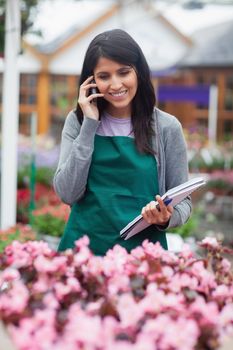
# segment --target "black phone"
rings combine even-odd
[[[98,91],[97,87],[94,87],[90,88],[90,95],[93,94],[99,93],[98,92]],[[95,79],[94,81],[93,79],[91,83],[95,83]]]

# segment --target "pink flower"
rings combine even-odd
[[[104,340],[102,336],[102,325],[101,320],[99,316],[90,316],[86,314],[80,310],[80,311],[71,317],[69,312],[69,318],[70,322],[66,325],[64,330],[66,339],[77,343],[85,344],[86,349],[92,349],[99,348],[103,347],[103,342]]]
[[[117,274],[110,278],[109,281],[107,288],[108,292],[110,296],[114,296],[123,292],[129,292],[131,289],[130,283],[130,279],[127,275],[123,274],[119,275]]]
[[[44,293],[51,289],[54,283],[54,281],[50,279],[49,278],[47,275],[43,274],[44,275],[40,275],[37,281],[33,284],[32,289],[33,292],[36,293]]]
[[[144,313],[143,309],[135,302],[133,296],[130,294],[124,294],[120,296],[119,296],[117,308],[117,310],[119,314],[121,322],[121,325],[124,327],[135,326],[139,320],[143,317]]]
[[[56,348],[55,344],[54,346],[57,335],[55,328],[55,314],[53,310],[37,310],[33,316],[34,317],[22,319],[19,325],[20,332],[17,328],[19,327],[9,327],[9,331],[18,349],[27,350],[35,350],[54,349]]]
[[[182,273],[180,274],[175,274],[169,282],[169,284],[168,285],[170,290],[175,293],[180,292],[181,292],[183,288],[187,288],[190,290],[196,290],[198,287],[199,283],[197,278],[195,277],[193,277],[186,273]]]
[[[143,260],[143,259],[145,256],[145,252],[142,246],[139,246],[137,247],[133,249],[132,248],[131,254],[133,257],[139,260]]]
[[[90,243],[90,240],[88,236],[86,235],[84,235],[84,236],[80,238],[80,239],[75,242],[75,246],[79,249],[86,247],[88,247]]]
[[[216,238],[214,237],[207,237],[203,239],[200,244],[201,246],[206,248],[209,249],[215,249],[220,247],[220,246]]]
[[[156,349],[155,344],[155,342],[149,337],[145,334],[143,333],[139,333],[139,334],[133,347],[133,350],[154,350]]]
[[[220,323],[222,327],[227,327],[225,326],[229,325],[233,323],[233,303],[229,303],[231,304],[226,304],[221,311],[219,317],[219,323]]]
[[[7,316],[15,313],[19,313],[23,312],[27,305],[29,298],[29,292],[25,285],[20,281],[17,280],[12,283],[12,287],[8,290],[7,291],[0,294],[0,313],[2,313],[6,315]]]
[[[191,271],[196,278],[198,279],[199,283],[199,285],[197,289],[198,290],[201,292],[208,294],[210,290],[214,289],[217,285],[214,274],[208,271],[204,266],[204,265],[203,261],[198,261],[193,264],[192,263]]]
[[[94,256],[88,246],[89,240],[84,236],[76,245],[74,250],[69,249],[62,253],[56,253],[41,242],[20,244],[16,242],[8,247],[0,256],[0,260],[6,269],[0,273],[0,283],[5,285],[0,294],[0,314],[18,350],[84,350],[156,350],[191,350],[220,343],[224,336],[233,332],[233,292],[231,266],[228,260],[222,257],[222,253],[231,251],[213,247],[205,260],[197,260],[186,247],[179,256],[164,250],[160,245],[145,241],[143,245],[133,250],[131,254],[118,245],[108,251],[104,257]],[[214,270],[207,269],[209,258],[216,262]]]
[[[221,299],[226,300],[230,298],[232,298],[233,295],[228,286],[221,284],[223,285],[218,285],[215,290],[214,290],[212,294],[213,298],[217,299],[217,300]]]
[[[148,262],[144,260],[145,261],[142,261],[137,270],[137,273],[140,274],[144,275],[146,276],[149,272],[149,266]]]
[[[143,335],[149,338],[154,340],[157,346],[155,348],[163,350],[171,349],[178,350],[193,350],[197,341],[199,334],[199,330],[197,325],[195,321],[180,317],[174,321],[169,315],[160,315],[155,319],[150,319],[146,321],[142,329]]]
[[[0,285],[1,287],[2,283],[7,282],[11,282],[20,278],[20,274],[19,274],[18,270],[17,270],[13,268],[9,268],[5,269],[2,273],[1,271],[0,278]]]
[[[51,309],[58,309],[60,305],[59,302],[56,297],[53,293],[50,292],[46,294],[43,299],[43,304],[44,304],[46,308]]]
[[[157,259],[163,256],[164,252],[164,250],[160,244],[159,242],[155,243],[155,244],[146,240],[142,243],[142,245],[144,249],[146,254],[154,258],[158,258]]]
[[[154,283],[150,283],[147,288],[146,292],[146,296],[141,300],[139,302],[140,307],[144,310],[144,313],[157,314],[168,310],[169,309],[174,311],[175,312],[183,312],[184,310],[184,297],[182,294],[178,294],[166,293],[158,288],[156,284]]]
[[[231,269],[231,265],[230,261],[225,258],[223,258],[221,262],[222,272],[224,273],[228,273]]]
[[[198,317],[197,318],[201,328],[207,325],[212,327],[217,326],[219,313],[217,305],[215,302],[205,302],[204,298],[203,298],[199,296],[195,300],[190,306],[188,311],[194,318]]]
[[[92,276],[101,275],[103,274],[103,258],[99,256],[94,256],[94,255],[88,260],[87,265],[88,273],[94,275]]]
[[[61,282],[56,282],[54,286],[55,294],[58,300],[62,300],[64,296],[65,296],[72,292],[76,292],[76,293],[81,291],[81,287],[79,281],[76,279],[71,277],[67,279],[66,284]]]
[[[52,257],[55,253],[49,248],[47,243],[40,241],[29,241],[25,243],[21,243],[17,241],[13,241],[13,243],[5,248],[5,253],[6,257],[7,265],[11,266],[11,265],[16,268],[27,267],[31,265],[36,257],[41,255],[50,256]]]
[[[186,259],[190,259],[194,257],[194,253],[192,252],[191,247],[187,244],[183,244],[182,249],[183,250],[179,253],[179,257],[181,257],[185,259],[186,261]]]
[[[88,246],[89,244],[89,239],[87,236],[83,236],[82,238],[75,242],[75,246],[74,265],[76,267],[82,266],[83,264],[87,264],[88,261],[92,256],[93,255]]]
[[[122,274],[126,272],[125,269],[128,262],[129,256],[129,255],[125,248],[124,248],[119,245],[115,245],[114,248],[109,250],[103,258],[103,271],[106,276],[111,276],[116,273],[118,274]]]
[[[67,260],[66,256],[59,256],[52,258],[54,259],[46,258],[45,256],[41,255],[36,258],[34,262],[34,265],[37,271],[43,273],[53,273],[57,272],[61,273],[66,271],[66,268]]]

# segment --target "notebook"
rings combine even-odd
[[[197,177],[199,178],[194,178],[188,181],[169,190],[161,197],[166,205],[172,205],[173,207],[179,203],[185,198],[193,192],[202,186],[206,183],[204,179],[201,177]],[[141,214],[140,214],[133,220],[126,225],[120,232],[120,236],[126,240],[130,238],[136,234],[139,233],[146,228],[151,225],[146,222],[143,218]],[[158,201],[157,204],[159,206]]]

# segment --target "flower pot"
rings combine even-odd
[[[1,349],[8,350],[16,350],[15,346],[13,344],[5,327],[1,321],[0,322],[0,333],[1,345]]]
[[[39,232],[37,236],[39,240],[42,240],[48,243],[49,247],[54,250],[57,250],[60,240],[60,237],[53,236],[40,233]]]

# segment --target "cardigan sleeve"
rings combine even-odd
[[[177,119],[173,117],[168,125],[164,130],[163,136],[165,165],[165,191],[166,191],[187,181],[188,179],[188,168],[187,149],[186,144],[183,133],[182,127],[180,123]],[[167,227],[165,228],[170,228],[180,226],[184,224],[188,219],[190,217],[192,208],[191,197],[189,196],[182,201],[174,207],[173,213]]]
[[[74,112],[73,111],[68,114],[62,132],[61,146],[58,166],[54,176],[53,183],[55,191],[64,203],[71,205],[82,197],[85,191],[90,166],[94,147],[94,138],[96,130],[100,122],[86,117],[85,116],[81,127]]]
[[[162,126],[160,129],[161,134],[160,135],[161,139],[160,146],[161,165],[163,169],[161,171],[163,179],[161,179],[164,183],[162,194],[170,189],[183,183],[188,180],[188,168],[187,149],[181,124],[176,118],[164,112],[160,119],[160,125],[162,119]],[[170,220],[167,226],[163,228],[167,229],[183,225],[191,215],[192,207],[191,197],[189,196],[174,207],[174,210]],[[158,228],[162,229],[162,227]]]

